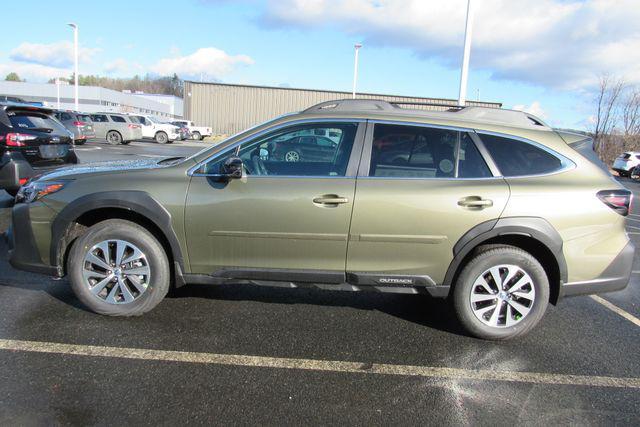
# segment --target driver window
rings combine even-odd
[[[251,176],[345,176],[358,125],[357,123],[322,123],[316,124],[300,125],[283,129],[251,141],[242,144],[237,155],[242,159],[246,175]],[[206,167],[207,173],[218,173],[220,166],[232,153],[228,153],[215,160]],[[331,135],[323,138],[322,144],[317,142],[319,135]]]

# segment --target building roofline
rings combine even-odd
[[[191,80],[183,80],[186,82],[194,84],[236,87],[284,90],[302,91],[309,92],[316,92],[340,94],[350,94],[350,92],[344,91],[317,89],[282,87],[274,86],[252,85],[227,83],[211,82],[202,82]],[[433,101],[442,101],[444,106],[457,106],[457,100],[445,98],[437,98],[421,96],[406,95],[388,94],[372,93],[358,92],[357,95],[404,98],[410,98],[423,99]],[[467,102],[475,104],[491,104],[495,105],[500,108],[504,105],[500,102],[488,101],[478,101],[468,100]]]

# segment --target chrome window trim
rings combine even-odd
[[[529,144],[546,152],[561,161],[561,168],[553,171],[544,173],[510,176],[504,176],[505,179],[514,179],[551,176],[562,173],[577,168],[576,164],[571,159],[544,145],[535,141],[523,137],[496,132],[481,130],[483,131],[475,131],[484,147],[484,142],[482,142],[482,135],[489,135],[503,138],[516,140],[525,143]],[[494,159],[488,153],[492,160]]]
[[[227,153],[233,149],[237,150],[242,144],[251,140],[280,129],[301,124],[318,123],[354,123],[359,125],[366,122],[368,120],[361,118],[355,118],[351,119],[347,118],[314,118],[316,119],[311,118],[307,119],[301,119],[282,123],[262,130],[239,140],[217,152],[187,170],[187,175],[192,177],[195,176],[205,176],[214,177],[222,175],[202,174],[198,174],[194,172],[198,169],[215,158]],[[359,128],[356,133],[356,138],[358,137]],[[357,141],[354,141],[354,146],[356,145]],[[270,177],[274,177],[278,175],[267,176]],[[343,175],[338,178],[345,178]],[[251,176],[256,178],[256,175]],[[351,162],[351,157],[349,161]]]

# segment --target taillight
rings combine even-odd
[[[5,139],[5,145],[9,146],[19,147],[27,145],[24,142],[37,139],[37,137],[33,135],[17,133],[7,133]]]
[[[135,129],[141,127],[140,125],[136,124],[128,124],[128,128],[133,129]]]
[[[86,123],[84,122],[78,121],[74,121],[73,124],[74,126],[81,127],[86,125]]]
[[[597,195],[600,200],[615,211],[621,215],[626,216],[630,213],[632,198],[632,192],[628,190],[616,189],[618,190],[603,190],[598,192]]]

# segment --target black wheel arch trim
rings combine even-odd
[[[538,217],[504,217],[506,218],[493,219],[479,224],[463,235],[456,243],[453,248],[453,259],[446,273],[443,284],[451,287],[455,275],[464,259],[475,247],[492,238],[503,236],[514,236],[518,235],[530,237],[538,241],[546,247],[554,257],[558,265],[561,284],[567,282],[568,274],[566,261],[562,250],[563,246],[563,240],[555,228],[545,219]]]
[[[63,267],[62,263],[65,251],[68,244],[64,238],[70,228],[79,217],[88,212],[95,210],[107,208],[125,209],[137,213],[150,221],[163,233],[169,244],[174,262],[184,271],[184,260],[178,238],[172,226],[171,215],[165,208],[150,195],[144,191],[127,190],[123,191],[111,191],[94,193],[80,197],[63,208],[52,223],[52,236],[50,252],[52,263],[58,267]]]

